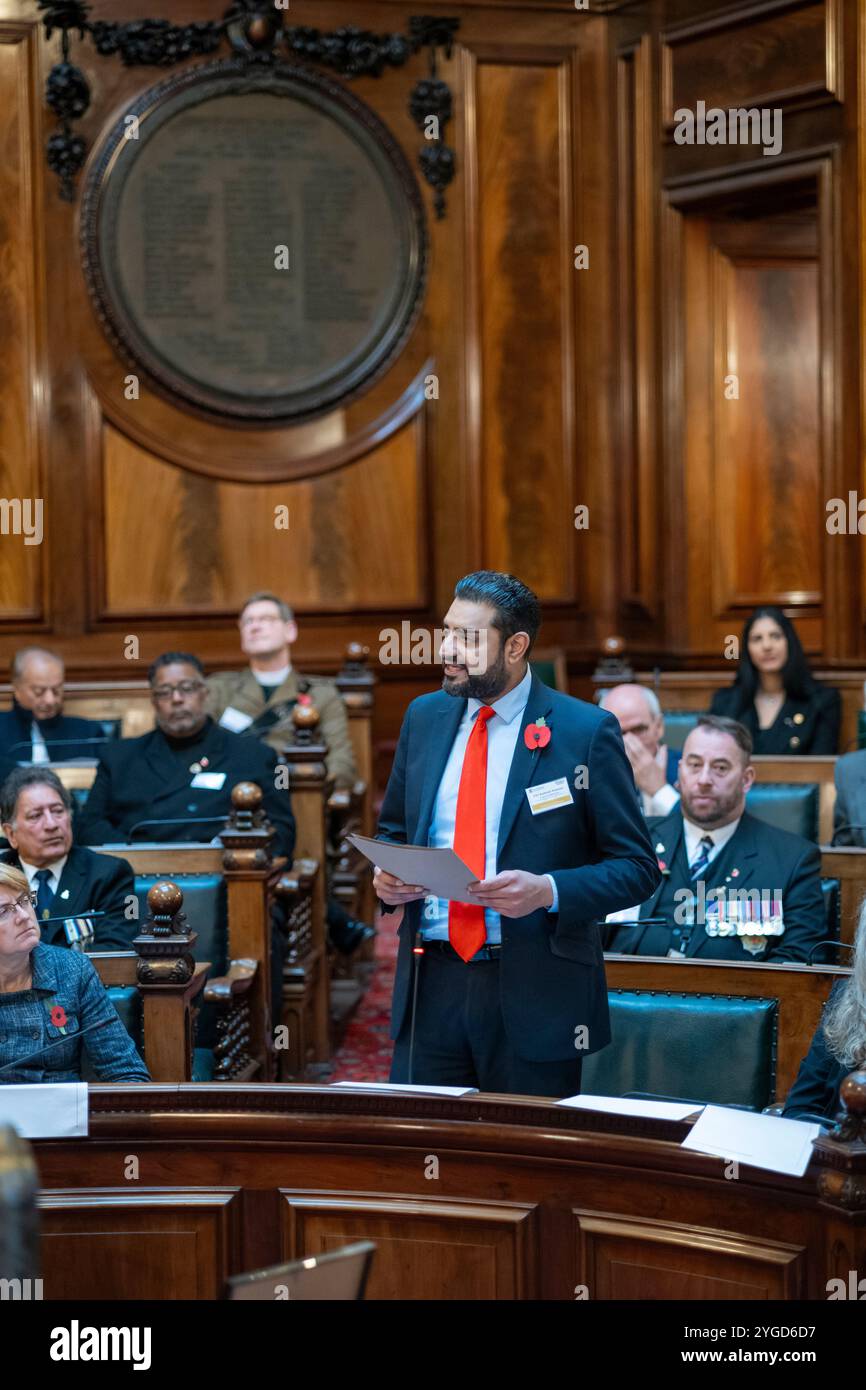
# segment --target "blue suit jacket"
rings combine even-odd
[[[541,909],[521,918],[502,917],[502,948],[499,971],[505,1031],[519,1056],[536,1061],[575,1059],[576,1029],[588,1028],[587,1053],[602,1049],[610,1040],[606,983],[598,922],[608,912],[644,900],[661,878],[648,832],[635,797],[633,776],[615,716],[545,686],[534,675],[505,790],[498,841],[497,870],[517,869],[552,874],[560,897],[557,915]],[[436,794],[458,728],[466,708],[466,701],[440,691],[414,699],[406,712],[380,816],[378,837],[401,843],[426,845]],[[410,993],[412,948],[424,901],[408,904],[401,923],[390,1036],[396,1038],[404,1025]],[[532,816],[525,788],[564,777],[573,797],[573,803]],[[526,747],[523,730],[542,715],[551,729],[551,740],[544,749]]]

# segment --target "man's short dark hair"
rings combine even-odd
[[[182,663],[193,666],[203,678],[205,674],[204,666],[198,657],[193,654],[184,652],[166,652],[155,659],[148,669],[148,680],[150,685],[154,686],[158,672],[165,666]]]
[[[707,727],[732,737],[744,754],[746,763],[750,761],[753,749],[753,741],[749,730],[737,720],[728,717],[706,714],[697,719],[695,727]]]
[[[293,611],[289,604],[272,591],[257,591],[248,597],[242,605],[239,614],[239,619],[250,605],[257,602],[271,602],[276,605],[280,617],[283,622],[293,621],[294,617]]]
[[[503,642],[518,632],[526,632],[529,637],[528,655],[536,638],[541,622],[540,605],[536,594],[521,581],[511,574],[486,570],[470,573],[457,582],[454,592],[455,598],[483,603],[493,607],[495,615],[492,624],[502,635]]]
[[[13,822],[20,794],[27,787],[43,785],[51,788],[59,797],[68,811],[72,811],[73,803],[72,795],[53,770],[36,766],[26,766],[13,769],[8,775],[0,788],[0,823],[9,825]]]

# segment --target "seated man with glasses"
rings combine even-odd
[[[273,852],[291,859],[296,835],[289,790],[278,775],[276,754],[259,740],[242,737],[216,724],[206,711],[207,691],[202,664],[193,654],[172,652],[159,656],[148,671],[157,728],[142,736],[105,745],[92,788],[77,826],[80,842],[91,845],[124,842],[210,842],[220,834],[231,811],[231,791],[238,782],[254,781],[263,791],[262,808],[276,831]]]
[[[80,1082],[85,1054],[97,1081],[148,1082],[150,1075],[124,1027],[88,955],[42,942],[27,878],[20,869],[0,863],[0,1083]]]

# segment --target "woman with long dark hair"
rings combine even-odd
[[[733,685],[714,694],[711,705],[711,713],[737,719],[749,729],[756,754],[837,754],[841,719],[841,699],[837,689],[820,684],[812,675],[799,638],[791,622],[778,607],[764,605],[753,612],[744,626],[737,677]]]

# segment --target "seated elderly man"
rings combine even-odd
[[[63,714],[64,682],[65,671],[62,659],[47,649],[32,646],[17,651],[12,666],[13,705],[11,710],[0,713],[0,758],[4,772],[17,763],[61,762],[84,757],[96,758],[105,740],[104,730],[98,721]]]
[[[668,816],[650,823],[650,832],[663,877],[653,896],[641,905],[608,916],[606,949],[629,954],[690,957],[745,962],[820,961],[816,947],[826,936],[818,847],[805,839],[772,826],[748,814],[744,800],[755,775],[751,762],[751,738],[744,726],[728,718],[709,715],[700,717],[686,739],[679,767],[680,803]]]
[[[133,870],[125,859],[99,854],[73,842],[71,795],[50,768],[23,767],[12,770],[0,790],[0,822],[11,847],[0,856],[0,861],[22,869],[33,894],[43,942],[47,944],[99,950],[128,950],[138,929],[137,916],[126,911],[136,901]]]
[[[83,1052],[99,1081],[149,1082],[150,1075],[118,1015],[88,955],[42,943],[26,874],[11,865],[0,864],[0,1083],[72,1082],[82,1080]]]
[[[622,684],[602,692],[598,702],[600,707],[612,713],[619,722],[627,755],[631,764],[643,812],[647,817],[666,816],[678,802],[679,794],[675,787],[680,754],[664,745],[664,722],[659,702],[653,690],[637,684]]]
[[[218,835],[231,811],[231,791],[239,781],[253,781],[263,790],[263,808],[276,832],[274,853],[292,859],[296,831],[288,787],[278,785],[276,754],[257,739],[245,738],[216,724],[206,711],[207,691],[202,664],[192,653],[165,653],[154,661],[148,672],[157,728],[144,735],[107,744],[102,752],[94,783],[78,822],[78,838],[87,845],[136,841],[211,841]]]

